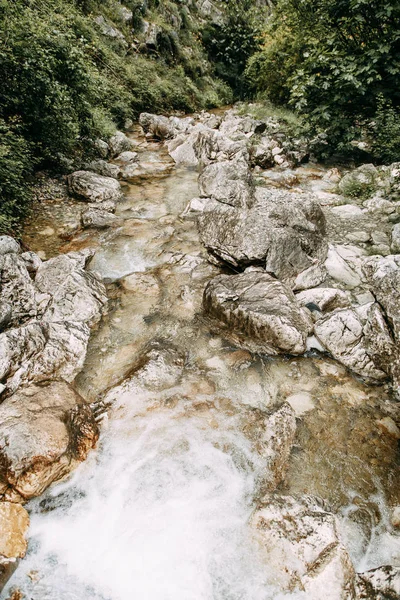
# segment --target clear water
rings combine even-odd
[[[358,571],[389,563],[400,565],[400,537],[390,521],[390,507],[400,505],[397,441],[378,427],[387,397],[385,388],[368,388],[330,360],[320,357],[268,360],[235,349],[201,317],[201,295],[207,281],[219,271],[208,263],[199,242],[194,221],[181,216],[188,202],[197,195],[197,173],[185,169],[129,184],[117,213],[124,222],[108,232],[79,232],[63,250],[94,246],[98,251],[90,266],[109,284],[110,312],[93,335],[83,373],[75,380],[78,391],[90,401],[117,385],[138,366],[145,346],[156,338],[166,347],[175,347],[184,358],[178,367],[158,361],[135,381],[110,393],[114,404],[103,427],[100,445],[67,481],[52,487],[45,496],[30,503],[31,523],[28,554],[1,597],[5,599],[16,586],[31,600],[266,600],[305,597],[300,593],[284,594],[275,580],[276,565],[268,562],[247,524],[256,502],[257,480],[264,467],[234,415],[211,407],[225,397],[233,406],[250,405],[269,409],[289,398],[298,409],[298,435],[286,478],[280,489],[283,493],[314,494],[324,499],[340,516],[341,531]],[[162,161],[166,153],[156,145],[149,145],[147,149],[158,153]],[[58,246],[51,237],[43,242],[50,250]],[[55,230],[63,211],[57,211],[53,225]]]

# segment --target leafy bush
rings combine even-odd
[[[378,108],[379,98],[383,97],[385,102],[391,102],[394,110],[398,109],[400,102],[400,4],[387,0],[278,0],[274,15],[264,35],[263,47],[249,62],[246,73],[251,85],[256,92],[267,92],[272,102],[287,103],[299,112],[306,115],[315,132],[326,131],[330,148],[343,152],[352,150],[350,143],[362,130],[366,122],[374,116]]]
[[[389,164],[400,160],[400,111],[395,109],[391,102],[386,102],[382,96],[378,100],[378,107],[374,119],[370,125],[371,152],[375,160],[382,163]]]
[[[11,128],[0,118],[0,196],[1,200],[0,219],[0,234],[6,233],[12,230],[14,233],[18,232],[18,225],[20,221],[27,213],[31,198],[31,194],[29,186],[29,181],[34,165],[34,161],[31,154],[31,148],[24,138],[18,134],[18,127]]]
[[[224,0],[226,17],[221,24],[211,24],[205,27],[202,35],[204,44],[208,51],[209,58],[215,65],[217,76],[227,82],[234,91],[237,97],[242,98],[249,97],[246,81],[243,75],[249,58],[257,51],[260,42],[259,37],[261,30],[261,10],[254,7],[254,3],[250,0]]]

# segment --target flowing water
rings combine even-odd
[[[256,600],[307,597],[301,593],[282,593],[273,563],[269,562],[248,523],[260,492],[264,467],[240,416],[244,406],[270,410],[288,399],[297,413],[298,432],[286,477],[278,490],[283,493],[319,495],[339,516],[342,536],[359,571],[390,563],[400,565],[400,534],[393,519],[393,508],[400,505],[399,466],[396,437],[387,422],[394,409],[385,386],[369,387],[349,375],[341,366],[323,356],[271,359],[235,349],[201,313],[202,292],[207,281],[220,271],[208,262],[199,242],[194,219],[183,213],[189,201],[197,195],[197,172],[189,169],[172,169],[162,146],[145,142],[136,131],[133,135],[141,146],[141,160],[168,168],[125,185],[125,199],[117,208],[120,224],[107,232],[87,231],[73,233],[65,243],[65,232],[76,220],[82,206],[72,201],[67,208],[56,200],[38,208],[35,224],[27,228],[25,239],[32,249],[45,251],[47,256],[91,245],[98,250],[90,266],[107,283],[111,310],[92,337],[85,365],[74,386],[89,402],[103,396],[111,406],[103,423],[99,446],[68,480],[53,486],[43,497],[29,503],[31,522],[28,556],[19,567],[1,598],[7,598],[14,587],[31,600]],[[318,181],[318,169],[301,169],[308,183]]]

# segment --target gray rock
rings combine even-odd
[[[209,197],[223,204],[227,204],[233,207],[241,208],[245,208],[251,205],[253,198],[253,194],[251,174],[250,170],[246,162],[242,161],[224,161],[211,164],[205,168],[199,178],[200,197]]]
[[[374,192],[376,187],[376,183],[379,173],[375,166],[371,164],[365,164],[351,172],[346,174],[341,180],[338,185],[339,191],[346,196],[355,197],[370,197]]]
[[[320,264],[316,264],[301,272],[296,278],[294,282],[293,289],[295,291],[308,290],[306,289],[312,288],[319,285],[324,282],[327,276],[327,272],[325,267]]]
[[[290,496],[281,496],[267,495],[262,501],[251,519],[251,525],[255,530],[268,555],[268,562],[273,565],[274,584],[288,592],[305,592],[306,600],[355,600],[356,596],[354,587],[355,577],[354,569],[348,553],[341,543],[338,533],[338,526],[334,515],[323,509],[317,500],[307,497],[298,500]]]
[[[349,292],[334,288],[314,288],[296,294],[296,298],[301,306],[306,306],[311,303],[316,305],[321,312],[330,312],[338,308],[346,308],[351,306],[351,297]]]
[[[111,157],[115,157],[126,151],[130,151],[134,149],[135,143],[121,131],[117,131],[109,140],[109,145]]]
[[[213,279],[207,286],[204,293],[203,305],[206,314],[219,320],[223,325],[227,326],[227,333],[233,337],[236,343],[252,350],[272,355],[283,354],[292,354],[296,355],[304,353],[306,349],[306,340],[312,329],[312,322],[309,312],[298,305],[293,293],[289,288],[266,273],[254,271],[231,276],[227,275],[221,275]]]
[[[371,570],[367,572],[358,574],[357,579],[357,600],[398,600],[400,597],[400,567],[392,566],[387,565]]]
[[[198,220],[201,241],[212,255],[236,267],[243,267],[253,264],[264,264],[267,271],[273,274],[279,279],[292,285],[299,274],[320,261],[326,260],[327,248],[325,237],[325,219],[319,204],[309,195],[299,195],[283,191],[257,188],[253,205],[249,208],[237,208],[211,200]]]
[[[122,163],[128,163],[135,162],[138,160],[138,156],[139,156],[137,152],[129,151],[125,151],[118,155],[115,159],[117,162]]]
[[[102,15],[100,15],[94,18],[94,22],[98,25],[102,34],[113,39],[116,39],[125,43],[126,43],[124,35],[115,27],[111,25],[106,21]]]
[[[70,193],[88,202],[102,202],[107,200],[118,201],[122,196],[120,183],[111,177],[106,177],[87,171],[77,171],[68,176],[68,184]]]
[[[391,249],[394,254],[400,254],[400,223],[396,223],[398,224],[395,224],[392,230],[391,241]]]
[[[315,335],[324,347],[331,353],[333,357],[354,372],[369,381],[379,381],[387,379],[391,372],[391,365],[395,351],[394,345],[379,306],[375,303],[371,305],[365,305],[356,310],[350,309],[339,309],[318,320],[315,325]]]
[[[0,380],[4,382],[8,391],[15,391],[23,382],[38,381],[45,378],[61,377],[71,382],[83,365],[91,328],[99,321],[106,308],[107,299],[103,284],[83,269],[92,252],[83,251],[59,256],[42,263],[32,282],[24,264],[20,279],[16,279],[16,287],[2,286],[3,298],[7,297],[13,308],[12,318],[6,325],[12,328],[6,329],[0,335]],[[9,277],[22,267],[14,260],[20,257],[13,255],[15,259],[2,270],[3,277]]]
[[[20,247],[17,241],[13,238],[9,236],[3,235],[5,236],[0,236],[0,257],[1,255],[10,254],[19,254],[20,252]]]
[[[107,143],[107,142],[98,138],[94,142],[94,146],[97,151],[99,156],[104,159],[108,158],[109,152],[109,147]]]
[[[111,200],[107,200],[107,201],[96,203],[88,203],[88,208],[91,209],[99,210],[111,213],[114,213],[116,209],[116,204],[115,202]]]
[[[363,253],[360,249],[353,246],[347,246],[331,245],[329,247],[328,254],[325,265],[329,275],[335,280],[351,289],[358,287],[362,283],[363,275],[362,267],[363,263]]]
[[[28,251],[21,254],[21,257],[24,262],[27,269],[30,274],[33,274],[37,272],[37,271],[40,267],[42,263],[42,261],[40,257],[35,253],[31,251]]]
[[[81,218],[82,224],[84,228],[88,228],[103,229],[111,226],[119,222],[119,218],[107,211],[100,210],[94,209],[90,209],[82,212]]]
[[[111,177],[117,179],[120,173],[120,169],[118,166],[108,162],[104,160],[99,159],[91,162],[87,166],[88,170],[92,171],[96,173],[105,177]]]
[[[37,313],[37,305],[35,296],[36,292],[33,282],[28,271],[26,263],[21,255],[13,253],[0,255],[0,302],[3,307],[3,317],[9,326],[13,326],[35,317]],[[12,307],[11,317],[7,318],[8,312],[7,305]]]
[[[95,444],[98,438],[98,429],[91,409],[66,382],[47,382],[40,385],[33,385],[25,388],[5,400],[0,406],[0,483],[7,486],[2,498],[14,500],[18,499],[27,500],[42,493],[54,481],[66,475],[77,462],[85,459],[89,451]]]
[[[172,124],[168,118],[163,116],[156,115],[148,113],[142,113],[139,118],[139,122],[143,129],[145,133],[151,134],[153,136],[160,139],[166,139],[174,137],[175,130]]]

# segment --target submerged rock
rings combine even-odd
[[[205,289],[203,303],[206,314],[218,319],[222,324],[228,326],[229,334],[233,335],[239,344],[256,351],[272,355],[281,354],[292,354],[297,355],[305,353],[307,337],[312,332],[312,322],[309,311],[298,304],[292,291],[286,286],[265,272],[252,271],[237,275],[220,275],[213,279]]]
[[[327,253],[327,244],[325,238],[325,218],[319,205],[310,195],[299,195],[283,191],[258,188],[251,208],[236,208],[214,200],[209,202],[198,220],[201,241],[213,256],[236,267],[245,267],[249,265],[265,265],[266,270],[281,280],[292,285],[299,274],[320,261],[324,261]]]
[[[110,200],[115,201],[119,200],[122,196],[121,187],[120,183],[112,177],[105,177],[89,171],[77,171],[68,176],[68,184],[70,193],[88,202],[101,202]]]
[[[308,497],[297,500],[290,496],[277,496],[269,495],[264,498],[252,517],[251,524],[257,532],[268,558],[268,563],[273,571],[274,582],[287,591],[304,591],[308,600],[355,600],[356,596],[354,587],[355,573],[350,557],[340,541],[337,531],[337,523],[334,515],[321,508],[317,500]]]
[[[84,228],[88,228],[103,229],[112,226],[120,220],[115,215],[107,211],[92,208],[83,212],[81,218],[82,224]]]
[[[85,459],[89,451],[96,444],[98,437],[98,429],[91,409],[66,382],[47,382],[40,385],[29,386],[7,398],[0,406],[0,488],[4,497],[14,500],[26,500],[39,495],[53,482],[66,475],[77,462]]]

